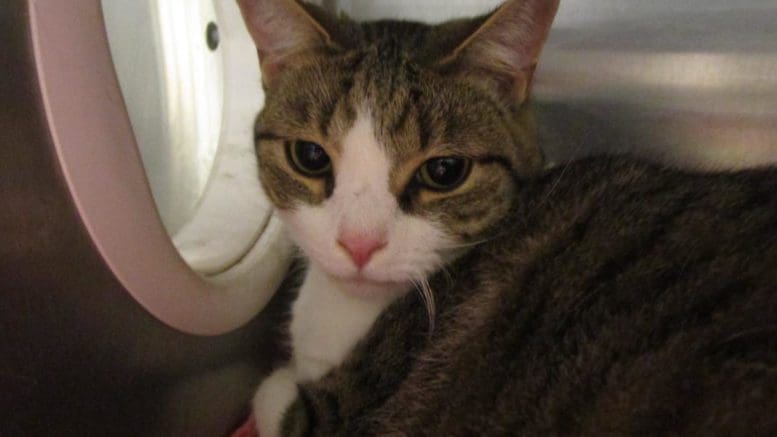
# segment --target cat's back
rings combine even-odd
[[[729,433],[777,431],[777,342],[777,169],[762,169],[722,174],[692,174],[616,159],[596,158],[553,170],[532,185],[501,234],[454,268],[453,282],[441,276],[437,286],[452,282],[455,287],[443,302],[435,334],[400,390],[384,407],[392,428],[463,434],[487,431],[491,434],[559,434],[660,432]],[[399,414],[403,406],[414,405],[418,412]]]

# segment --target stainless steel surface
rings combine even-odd
[[[721,0],[645,1],[627,0],[564,0],[538,70],[534,92],[548,153],[553,160],[562,161],[576,156],[607,151],[630,153],[681,165],[720,168],[750,166],[777,161],[777,2],[758,0],[725,1]]]

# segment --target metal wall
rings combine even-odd
[[[694,167],[725,168],[757,165],[777,161],[777,3],[767,0],[743,0],[735,2],[723,0],[645,1],[627,0],[564,0],[538,72],[535,94],[542,117],[546,146],[552,157],[561,160],[577,155],[607,151],[635,153],[649,158]]]

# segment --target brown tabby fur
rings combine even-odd
[[[513,78],[468,50],[483,41],[468,42],[471,36],[494,31],[486,25],[494,15],[434,27],[408,22],[355,23],[345,18],[337,20],[306,4],[304,11],[326,38],[300,37],[307,49],[280,59],[263,59],[268,102],[257,122],[257,145],[264,186],[278,208],[293,208],[296,202],[321,203],[329,196],[336,180],[308,180],[293,173],[281,152],[283,143],[300,139],[326,144],[336,166],[337,142],[353,121],[359,105],[368,104],[376,119],[378,137],[399,164],[393,171],[391,184],[404,212],[439,218],[452,234],[478,245],[430,280],[438,311],[432,332],[420,297],[410,294],[390,307],[344,364],[319,381],[300,386],[300,396],[285,416],[284,429],[288,435],[678,435],[776,435],[777,427],[777,168],[713,174],[692,173],[613,157],[590,158],[543,172],[529,107],[523,102],[534,66]],[[433,144],[459,144],[456,152],[473,158],[478,166],[469,183],[457,192],[441,197],[415,191],[406,182]]]
[[[413,294],[389,309],[367,338],[340,369],[318,382],[303,387],[301,397],[285,421],[291,435],[372,435],[395,432],[410,435],[668,435],[773,435],[777,429],[777,267],[777,169],[767,169],[716,175],[689,174],[611,158],[594,158],[551,171],[539,178],[516,180],[522,188],[512,213],[502,223],[498,237],[477,247],[472,252],[433,280],[439,314],[434,332],[429,338],[422,302]]]

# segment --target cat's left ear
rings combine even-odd
[[[500,88],[499,93],[510,97],[514,105],[518,106],[528,98],[530,84],[543,46],[546,40],[559,5],[559,0],[508,0],[496,10],[467,38],[450,54],[440,61],[441,67],[458,75],[467,75],[480,80],[484,79]]]
[[[319,52],[327,48],[336,46],[330,34],[318,20],[312,15],[310,10],[297,0],[237,0],[238,4],[249,32],[257,48],[265,86],[270,86],[290,63],[299,56]]]

